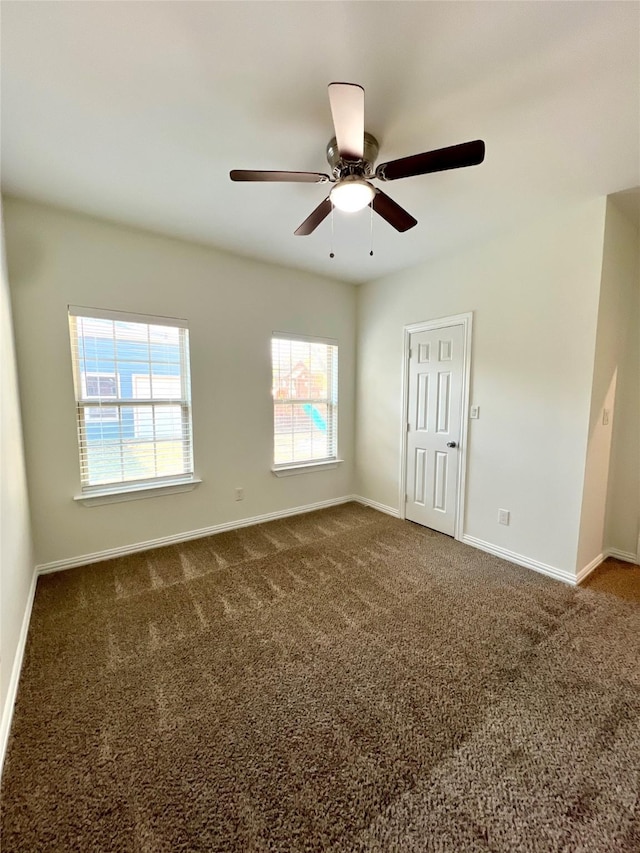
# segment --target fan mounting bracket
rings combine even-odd
[[[362,159],[353,161],[341,158],[337,146],[336,137],[332,138],[327,145],[326,154],[333,175],[336,180],[352,175],[368,178],[375,176],[373,167],[378,155],[379,147],[377,139],[366,131],[364,137],[364,151]]]

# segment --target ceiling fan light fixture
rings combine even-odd
[[[356,176],[349,176],[339,181],[332,189],[330,193],[330,198],[333,205],[340,210],[346,212],[355,212],[363,209],[372,202],[375,194],[375,189],[369,182]]]

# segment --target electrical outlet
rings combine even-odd
[[[244,498],[244,489],[241,487],[237,487],[235,490],[235,500],[238,501],[242,501]]]
[[[498,509],[498,523],[509,526],[510,521],[510,511],[503,509]]]
[[[603,409],[602,422],[603,425],[607,425],[609,424],[610,416],[610,412],[607,408]]]
[[[480,407],[478,406],[471,406],[470,409],[470,418],[473,419],[478,419],[480,414]]]

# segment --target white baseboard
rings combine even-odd
[[[33,573],[15,653],[6,697],[0,722],[0,776],[1,776],[7,748],[17,693],[23,661],[37,581],[37,570]]]
[[[569,584],[575,586],[578,582],[575,574],[543,563],[524,556],[468,535],[463,535],[462,542],[478,549],[514,563],[533,570]]]
[[[607,554],[605,553],[601,553],[576,573],[576,583],[579,584],[599,566],[606,558]]]
[[[502,558],[575,586],[583,582],[607,557],[611,557],[634,564],[638,563],[638,556],[629,552],[625,552],[614,549],[607,549],[574,574],[540,562],[468,535],[463,535],[462,542]]]
[[[608,548],[601,554],[596,557],[588,564],[576,573],[576,582],[579,584],[585,580],[591,573],[609,557],[634,564],[638,562],[637,555],[612,548]]]
[[[370,499],[360,496],[353,496],[353,500],[361,504],[372,508],[394,517],[399,518],[400,514],[398,509],[391,507]]]
[[[627,552],[612,548],[608,548],[605,552],[605,557],[611,557],[618,560],[635,564],[639,564],[640,560],[639,555],[631,552]]]
[[[39,575],[103,561],[131,554],[201,538],[223,532],[285,518],[343,504],[352,501],[361,501],[357,496],[349,495],[336,498],[247,518],[232,521],[182,533],[127,545],[66,559],[56,561],[36,566],[36,573]]]

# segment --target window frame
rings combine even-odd
[[[271,470],[274,475],[280,477],[309,472],[335,469],[343,461],[339,456],[339,433],[338,429],[339,415],[339,343],[337,339],[285,332],[273,331],[270,340],[271,370],[271,388],[273,419],[272,463]],[[334,348],[327,374],[327,395],[323,397],[290,397],[284,400],[278,400],[275,394],[275,384],[273,346],[275,340],[316,344],[323,344]],[[331,437],[333,453],[326,457],[275,463],[276,416],[278,404],[290,406],[301,405],[326,405],[328,417],[331,422]]]
[[[190,362],[189,327],[188,320],[69,305],[68,312],[80,472],[80,494],[73,497],[85,503],[102,503],[146,497],[151,495],[189,490],[202,481],[194,475],[194,462]],[[180,397],[143,399],[122,396],[122,378],[117,369],[118,360],[116,352],[115,373],[105,370],[84,370],[80,362],[80,339],[77,322],[80,318],[140,324],[147,326],[163,326],[178,330],[178,359],[175,363],[179,366]],[[175,440],[181,444],[183,459],[183,469],[181,473],[131,479],[115,479],[107,482],[91,483],[89,479],[87,426],[100,427],[103,423],[108,427],[121,422],[123,408],[175,406],[181,409],[180,438]],[[117,397],[109,398],[87,394],[86,376],[115,376],[117,385]],[[91,418],[87,410],[95,408],[97,400],[108,400],[106,408],[117,410],[117,417],[103,421]],[[149,440],[139,439],[135,442],[157,445],[166,439],[156,437]],[[153,363],[149,354],[148,366],[152,377]],[[124,440],[121,429],[119,439],[122,448]]]

